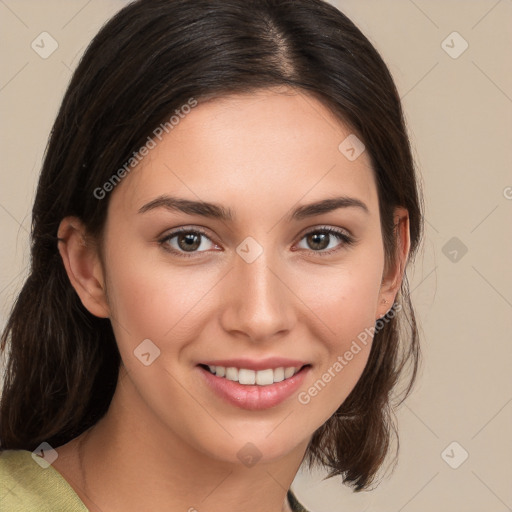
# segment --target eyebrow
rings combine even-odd
[[[137,212],[141,214],[160,208],[162,208],[172,211],[180,211],[187,214],[196,215],[227,221],[233,221],[235,217],[234,212],[230,209],[214,203],[184,199],[167,195],[162,195],[142,206]],[[368,214],[369,210],[365,203],[356,198],[345,196],[331,198],[300,206],[294,210],[287,216],[288,220],[294,220],[298,221],[307,218],[327,213],[342,208],[357,208]]]

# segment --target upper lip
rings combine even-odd
[[[255,360],[257,359],[248,359],[244,358],[228,359],[203,361],[201,364],[212,366],[232,367],[252,370],[256,371],[260,370],[292,367],[300,368],[308,364],[303,361],[279,357],[270,357],[270,358]]]

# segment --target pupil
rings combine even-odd
[[[186,251],[192,251],[196,249],[200,246],[200,236],[196,234],[191,233],[179,236],[178,241],[180,248]]]
[[[321,250],[326,248],[328,246],[329,242],[329,234],[327,233],[316,233],[308,236],[308,243],[312,249],[317,249]]]

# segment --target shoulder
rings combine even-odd
[[[32,452],[24,450],[5,450],[0,452],[0,509],[10,512],[88,512],[88,510],[60,473],[51,466],[43,467],[32,457]]]

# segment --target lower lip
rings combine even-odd
[[[232,404],[243,409],[252,410],[261,410],[270,408],[278,405],[295,393],[300,387],[310,367],[306,366],[293,376],[280,382],[265,386],[253,385],[245,385],[227,379],[222,377],[218,377],[200,366],[197,367],[204,376],[208,384],[218,395]]]

